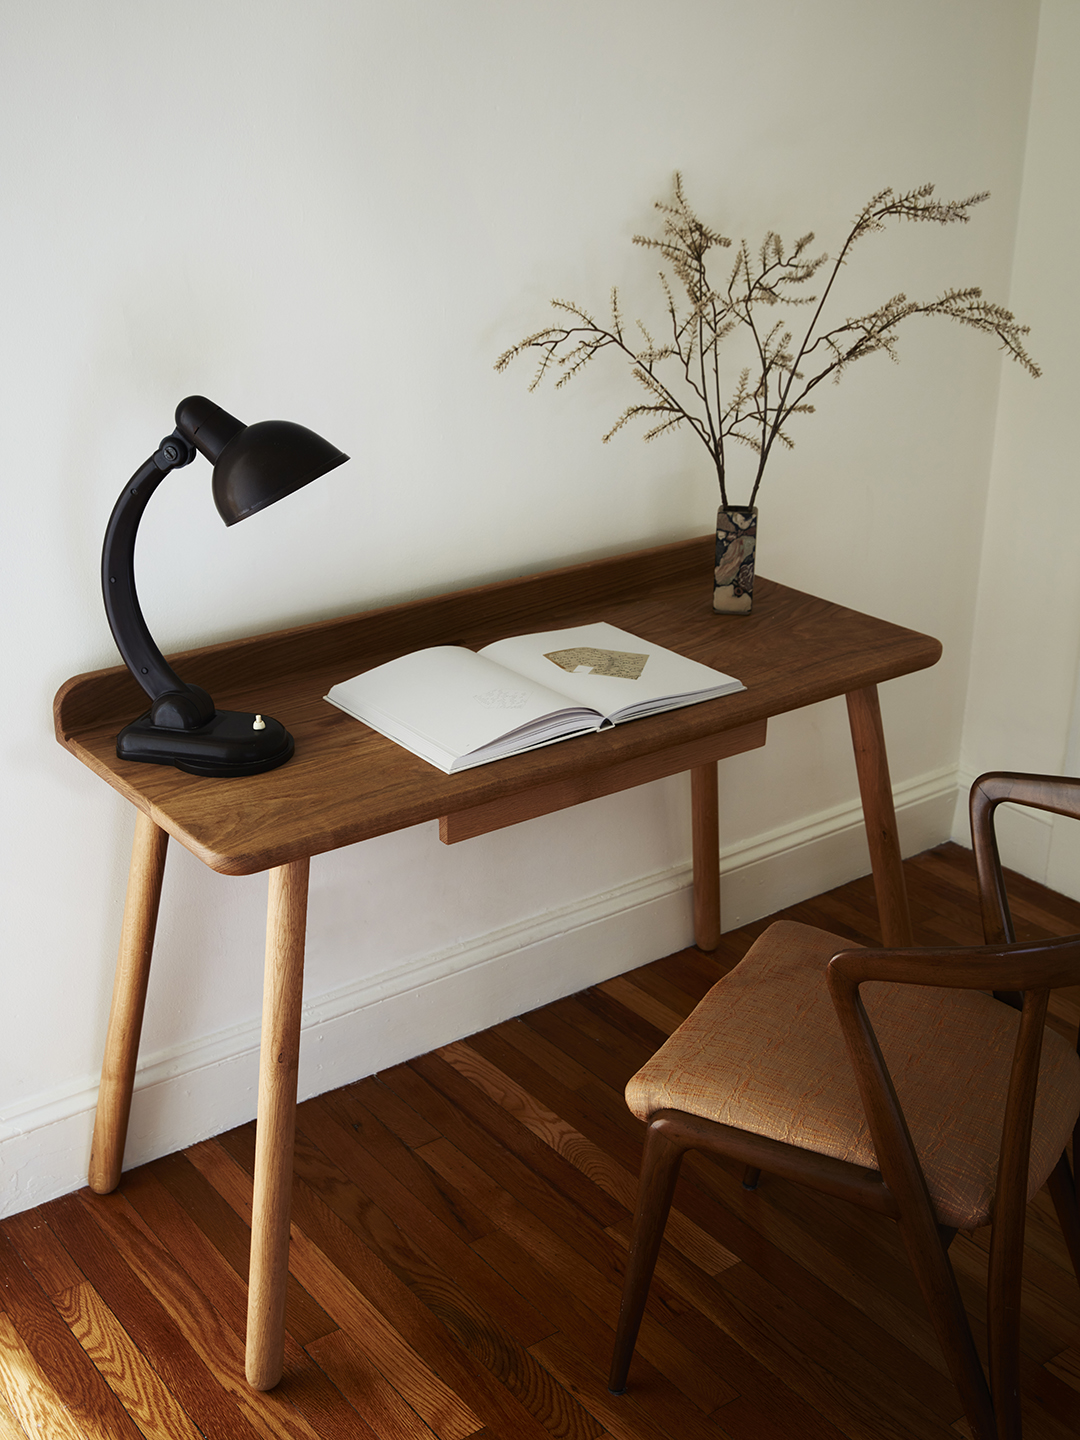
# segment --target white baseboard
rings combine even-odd
[[[870,864],[861,804],[856,800],[821,812],[801,822],[762,835],[730,851],[722,851],[721,903],[724,929],[735,928],[869,872]],[[955,806],[957,778],[955,768],[947,767],[894,787],[894,797],[901,848],[906,857],[948,840]]]
[[[299,1089],[301,1099],[320,1094],[640,965],[692,942],[691,866],[681,865],[622,885],[556,912],[544,914],[316,998],[304,1007]],[[125,1159],[128,1166],[140,1164],[252,1119],[256,1109],[260,1026],[254,1021],[142,1059],[138,1071]],[[722,909],[725,929],[731,929],[868,872],[869,866],[861,808],[856,800],[722,851]],[[8,1109],[0,1121],[0,1218],[44,1202],[85,1184],[97,1087],[97,1076]],[[956,801],[957,773],[950,768],[895,787],[902,849],[910,855],[948,838]]]

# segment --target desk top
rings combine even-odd
[[[750,616],[717,616],[711,610],[712,535],[191,651],[168,658],[181,677],[208,690],[221,708],[272,714],[295,736],[296,754],[286,766],[261,775],[228,779],[202,779],[169,767],[122,761],[115,756],[115,733],[146,708],[146,697],[123,666],[74,677],[59,690],[53,708],[58,741],[213,869],[226,874],[247,874],[627,762],[931,666],[942,654],[938,640],[759,578]],[[447,776],[338,710],[321,698],[334,683],[422,646],[458,643],[475,649],[504,636],[603,620],[740,678],[745,691]]]

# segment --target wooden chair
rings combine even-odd
[[[623,1392],[683,1153],[692,1148],[729,1156],[747,1167],[744,1184],[753,1189],[762,1169],[884,1213],[896,1221],[976,1440],[1020,1437],[1019,1360],[1020,1288],[1026,1202],[1048,1183],[1074,1268],[1080,1280],[1080,1218],[1065,1144],[1080,1130],[1080,1058],[1057,1032],[1044,1028],[1050,989],[1080,983],[1080,937],[1016,943],[993,828],[994,810],[1004,801],[1080,818],[1080,780],[991,773],[972,787],[970,809],[986,945],[965,948],[855,949],[844,938],[786,921],[771,926],[627,1085],[627,1103],[647,1128],[633,1236],[608,1388]],[[954,1233],[992,1222],[987,1303],[989,1386],[979,1359],[947,1252]]]

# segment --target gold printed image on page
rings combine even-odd
[[[574,673],[586,673],[635,680],[641,676],[648,659],[646,654],[610,650],[585,646],[545,653],[545,657],[567,672]]]

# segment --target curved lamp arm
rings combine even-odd
[[[166,475],[202,454],[213,466],[212,491],[221,519],[229,526],[267,507],[346,461],[349,457],[310,430],[289,421],[264,421],[248,426],[202,395],[181,400],[175,414],[176,428],[132,477],[117,500],[106,531],[102,559],[102,584],[106,613],[116,644],[128,668],[152,701],[150,711],[124,727],[116,738],[119,759],[172,765],[191,774],[224,778],[256,775],[285,763],[294,753],[294,741],[280,721],[260,714],[217,709],[211,696],[198,686],[184,683],[165,660],[149,632],[135,591],[134,556],[137,530],[148,501]]]
[[[148,501],[167,474],[190,463],[197,454],[196,446],[178,430],[163,440],[154,454],[135,472],[117,500],[105,534],[102,558],[102,583],[105,608],[110,627],[121,656],[152,702],[151,717],[154,724],[165,728],[190,730],[201,726],[214,716],[214,704],[207,692],[183,682],[169,666],[148,630],[137,596],[134,573],[134,553],[137,530]]]

